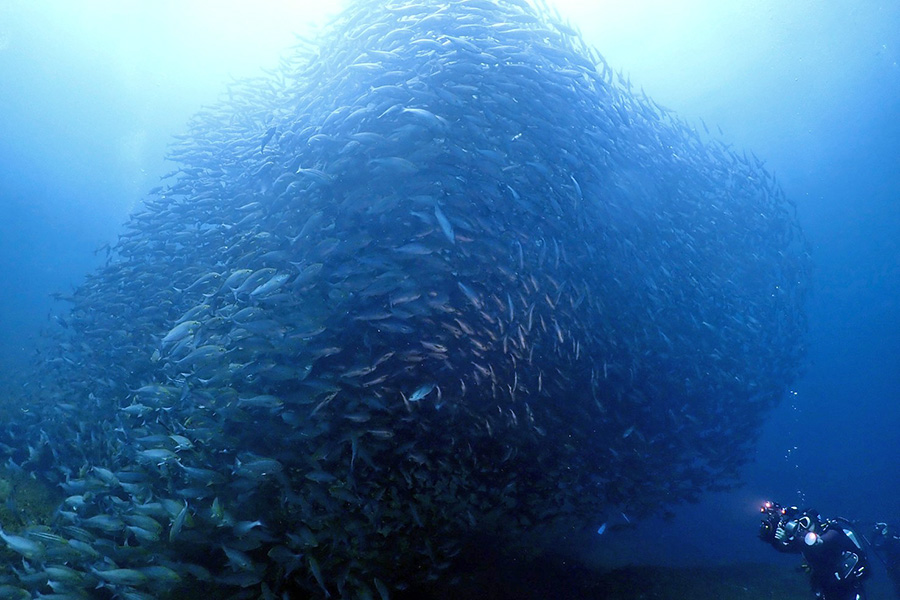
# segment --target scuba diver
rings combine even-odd
[[[784,507],[768,501],[762,507],[763,518],[760,526],[759,537],[781,552],[802,554],[810,576],[810,582],[815,598],[821,600],[865,600],[862,582],[868,573],[867,556],[858,536],[853,530],[851,523],[845,519],[822,519],[816,510],[809,509],[801,510],[796,507]]]
[[[900,526],[883,523],[876,523],[873,528],[872,535],[870,542],[876,554],[883,563],[893,584],[896,596],[900,599]]]

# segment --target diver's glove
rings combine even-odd
[[[785,529],[779,525],[776,529],[775,536],[775,540],[782,543],[785,543],[787,535]]]
[[[882,548],[889,542],[892,532],[887,523],[878,522],[874,525],[872,535],[872,544],[877,548]]]

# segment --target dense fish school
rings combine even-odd
[[[27,404],[1,430],[8,463],[65,491],[53,522],[1,533],[12,559],[2,575],[2,597],[151,598],[216,587],[221,598],[382,597],[441,576],[469,531],[496,531],[511,535],[555,520],[590,526],[611,509],[641,516],[734,482],[765,415],[796,377],[801,355],[808,256],[792,208],[762,165],[687,125],[631,87],[550,10],[517,0],[379,2],[354,2],[314,43],[302,43],[268,77],[234,84],[220,104],[200,112],[170,152],[178,167],[131,218],[108,263],[79,286],[22,401]]]

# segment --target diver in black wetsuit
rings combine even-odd
[[[900,600],[900,527],[883,523],[876,523],[873,529],[871,543],[876,553],[885,565],[888,574],[893,584],[896,596]]]
[[[767,501],[760,510],[764,515],[759,534],[761,539],[782,552],[802,554],[810,574],[810,581],[815,598],[821,600],[865,600],[862,581],[868,573],[867,557],[859,538],[848,521],[843,519],[823,520],[815,510],[807,509],[802,511],[795,507],[784,507]]]

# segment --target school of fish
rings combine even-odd
[[[213,589],[223,598],[382,598],[441,576],[471,531],[497,531],[511,536],[544,523],[566,521],[596,528],[598,515],[613,509],[644,516],[736,482],[767,412],[782,399],[801,367],[809,259],[793,208],[763,164],[685,123],[637,90],[549,8],[521,0],[358,0],[312,41],[303,41],[265,77],[234,83],[218,104],[200,111],[170,149],[177,167],[129,220],[108,261],[73,292],[22,399],[24,408],[0,432],[7,464],[57,486],[65,496],[52,522],[0,533],[12,563],[0,571],[0,598],[155,598]]]

